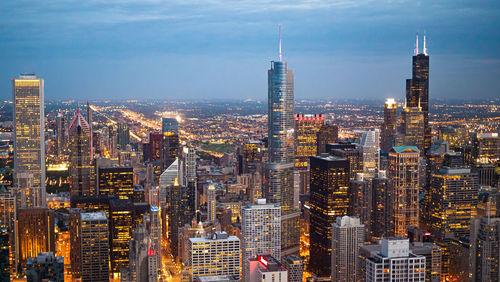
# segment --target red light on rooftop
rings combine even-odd
[[[268,261],[262,256],[258,256],[258,261],[263,265],[267,267],[268,263]]]

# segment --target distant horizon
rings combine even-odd
[[[63,99],[68,96],[111,99],[118,98],[134,99],[145,97],[156,99],[184,97],[194,99],[202,97],[229,99],[241,97],[265,99],[267,95],[267,73],[270,61],[278,59],[278,23],[283,25],[283,57],[295,74],[295,95],[297,99],[308,98],[333,99],[342,97],[383,99],[389,97],[405,97],[405,80],[411,76],[411,59],[415,45],[415,33],[427,34],[427,45],[430,58],[430,98],[467,97],[494,98],[500,93],[500,86],[496,81],[500,74],[500,39],[497,35],[500,24],[500,2],[492,0],[471,3],[467,1],[382,1],[320,0],[316,1],[298,0],[293,2],[260,0],[235,2],[202,0],[194,2],[151,0],[90,0],[85,2],[54,0],[49,3],[20,0],[0,2],[0,61],[0,99],[9,99],[11,91],[10,79],[17,77],[19,73],[32,72],[45,79],[45,95],[47,99]]]

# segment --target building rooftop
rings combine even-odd
[[[107,220],[106,213],[104,212],[94,212],[90,213],[81,213],[81,220]]]
[[[418,148],[415,146],[395,146],[389,151],[393,151],[398,153],[405,152],[420,152]]]

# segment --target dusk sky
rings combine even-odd
[[[283,57],[295,74],[295,98],[379,98],[394,97],[401,101],[404,97],[405,79],[411,76],[411,59],[415,43],[415,33],[426,31],[430,61],[430,98],[498,97],[500,92],[500,0],[481,1],[443,0],[439,1],[307,0],[284,1],[258,0],[170,0],[47,0],[43,1],[1,0],[0,5],[0,98],[11,100],[11,79],[23,72],[34,72],[45,80],[45,99],[84,99],[152,98],[156,99],[243,98],[267,99],[267,69],[278,54],[278,23],[283,25]]]

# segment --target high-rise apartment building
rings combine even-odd
[[[331,262],[332,231],[331,227],[337,218],[347,215],[348,211],[349,201],[348,189],[349,183],[349,161],[338,157],[330,156],[318,156],[310,158],[311,172],[310,197],[309,205],[310,207],[310,260],[309,267],[315,273],[322,276],[328,276],[331,272]]]
[[[268,72],[268,143],[269,161],[266,165],[265,176],[264,195],[270,203],[276,203],[280,205],[282,209],[282,252],[285,254],[298,252],[299,248],[299,220],[300,212],[294,207],[294,138],[295,134],[294,113],[294,78],[292,70],[287,68],[287,63],[282,60],[281,49],[281,33],[280,36],[280,44],[278,61],[273,61]]]
[[[84,213],[74,210],[70,213],[71,221],[70,226],[71,247],[70,251],[71,255],[71,268],[73,278],[81,278],[82,281],[109,281],[109,254],[110,250],[109,245],[109,239],[108,220],[105,212]]]
[[[71,194],[72,197],[77,195],[82,196],[91,196],[96,194],[95,187],[95,182],[93,176],[93,171],[91,151],[92,145],[92,138],[90,128],[87,122],[80,113],[79,109],[68,129],[69,139],[70,161],[70,168]]]
[[[414,146],[398,146],[392,148],[389,152],[389,164],[388,177],[392,179],[391,192],[390,192],[392,201],[391,206],[391,222],[393,226],[392,231],[394,236],[402,237],[406,234],[406,229],[410,226],[418,226],[419,222],[419,181],[420,159],[419,161],[420,152],[418,148]]]
[[[37,194],[41,196],[36,202],[32,201],[28,201],[31,207],[45,206],[45,176],[46,172],[45,159],[45,135],[44,92],[44,80],[36,77],[36,74],[21,74],[19,77],[12,80],[13,105],[14,138],[14,180],[17,184],[17,176],[26,173],[32,174],[32,182],[33,188],[39,190]]]
[[[359,248],[365,241],[365,226],[359,221],[361,220],[357,217],[342,216],[344,217],[337,217],[336,221],[333,225],[332,234],[332,249],[331,260],[332,264],[331,269],[331,273],[332,281],[350,281],[355,282],[361,280],[361,277],[358,277],[359,271]]]
[[[419,108],[422,112],[422,116],[417,119],[423,118],[424,137],[423,148],[423,152],[427,152],[431,145],[431,129],[429,125],[429,57],[427,53],[426,44],[424,35],[424,45],[422,53],[419,52],[418,43],[418,34],[416,43],[415,54],[412,59],[412,78],[406,80],[406,108]],[[414,145],[418,147],[417,144],[404,144],[407,145]]]
[[[242,251],[242,260],[244,263],[247,259],[255,257],[259,254],[270,254],[277,259],[281,259],[281,207],[275,204],[267,204],[265,199],[257,199],[256,204],[242,207],[241,210],[241,229]],[[243,264],[243,275],[249,275],[245,263]]]
[[[387,237],[382,239],[381,245],[381,251],[373,257],[366,259],[366,282],[405,281],[416,281],[423,282],[425,281],[426,265],[426,260],[424,256],[416,255],[410,251],[409,241],[407,238],[395,237]]]
[[[384,108],[384,121],[382,125],[381,132],[381,144],[380,146],[382,151],[388,152],[392,147],[396,145],[396,138],[398,127],[398,103],[393,99],[391,98],[386,100]]]
[[[493,218],[489,217],[473,218],[471,222],[470,243],[470,254],[469,263],[470,267],[469,272],[470,281],[498,281],[500,274],[500,218],[498,217]]]
[[[188,261],[187,266],[189,274],[189,281],[196,281],[196,278],[202,276],[229,275],[240,275],[240,266],[241,268],[240,257],[241,253],[240,248],[240,240],[234,236],[229,236],[224,232],[215,232],[204,238],[190,238],[188,245]]]
[[[303,274],[304,266],[303,261],[299,256],[295,255],[290,255],[288,256],[287,256],[282,259],[283,265],[286,269],[288,272],[288,281],[291,282],[302,282],[303,280]]]

